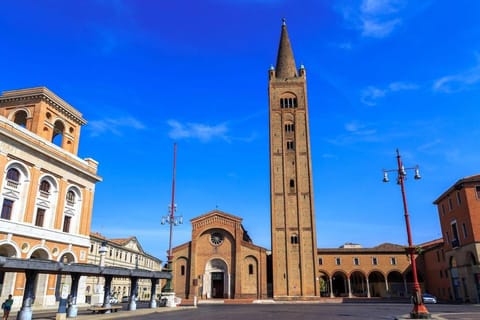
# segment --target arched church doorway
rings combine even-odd
[[[204,279],[204,284],[203,293],[209,298],[230,298],[230,282],[227,264],[223,260],[219,259],[212,259],[207,262],[205,270]]]

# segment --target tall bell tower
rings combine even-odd
[[[297,71],[285,20],[282,24],[276,66],[269,69],[269,113],[270,135],[270,181],[272,262],[273,276],[273,294],[276,299],[294,299],[298,297],[306,297],[318,295],[318,283],[316,275],[316,254],[317,250],[314,208],[309,130],[306,78],[306,71],[302,64]]]

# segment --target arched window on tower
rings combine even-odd
[[[285,132],[288,133],[293,133],[295,130],[295,125],[292,123],[286,123],[285,126]]]
[[[297,103],[297,98],[295,97],[290,97],[286,98],[281,98],[280,101],[280,108],[283,109],[297,108],[298,104]]]
[[[290,192],[294,192],[295,190],[295,183],[294,179],[290,179],[289,183],[290,191]]]
[[[287,150],[292,150],[296,149],[294,147],[294,141],[288,141],[286,142],[287,144]]]
[[[27,116],[28,116],[26,111],[22,110],[19,111],[15,113],[13,121],[17,124],[25,128],[26,128],[27,120]]]
[[[297,234],[292,234],[291,237],[291,244],[297,244],[299,243],[298,236]]]
[[[65,128],[64,124],[59,120],[57,120],[54,125],[53,133],[52,138],[52,142],[56,145],[61,147],[62,145],[63,136]]]
[[[254,269],[253,264],[249,264],[248,267],[248,273],[249,275],[253,275],[254,273]]]

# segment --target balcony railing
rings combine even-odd
[[[39,193],[41,197],[46,198],[48,199],[50,195],[50,192],[45,191],[41,190],[40,191]]]
[[[14,189],[17,189],[19,185],[19,182],[14,180],[7,179],[7,186]]]

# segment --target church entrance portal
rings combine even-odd
[[[203,280],[204,286],[202,290],[203,295],[208,298],[215,298],[219,299],[230,298],[230,275],[228,271],[228,267],[226,263],[222,259],[213,259],[207,262]]]
[[[222,272],[214,272],[211,274],[212,278],[212,298],[224,298],[224,273]]]

